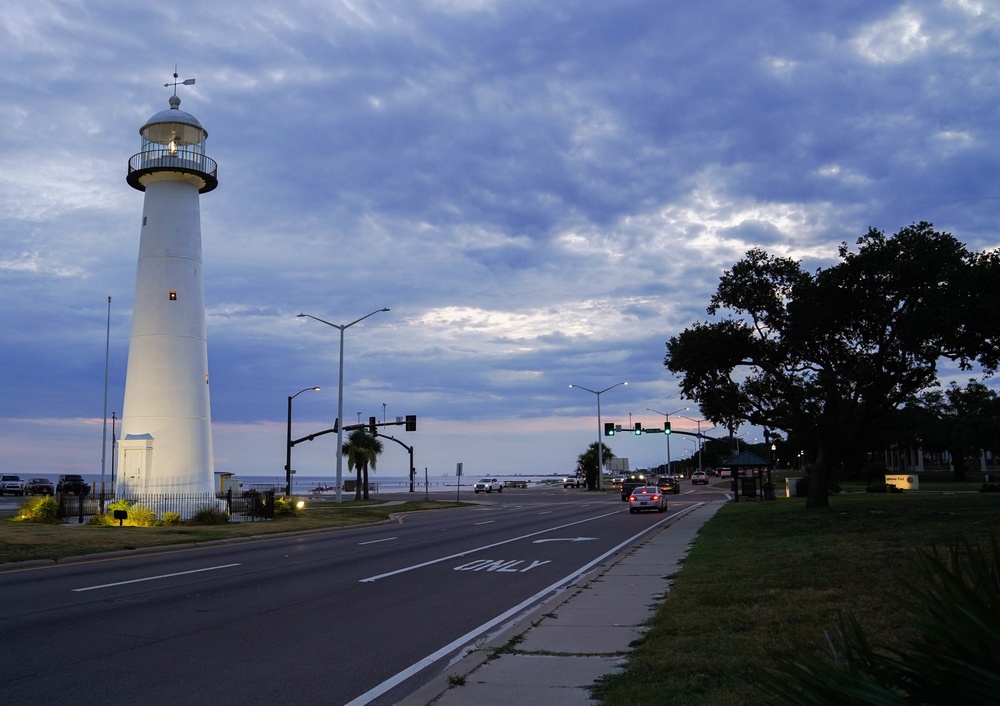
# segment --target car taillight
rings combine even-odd
[[[630,495],[629,501],[634,501],[636,500],[636,496],[634,495]]]
[[[655,501],[658,500],[659,495],[653,495],[651,499]]]

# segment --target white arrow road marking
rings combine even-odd
[[[576,537],[574,538],[552,538],[535,540],[532,542],[536,544],[538,543],[555,542],[566,541],[570,542],[591,541],[595,540],[598,538],[588,537]]]

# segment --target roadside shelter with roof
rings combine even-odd
[[[771,476],[772,462],[749,451],[744,451],[730,458],[719,466],[731,470],[731,489],[734,495],[734,501],[738,501],[740,497],[752,499],[772,500],[775,498]]]

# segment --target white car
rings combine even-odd
[[[21,496],[25,495],[25,483],[18,475],[10,474],[3,474],[0,478],[0,495],[11,494]]]
[[[654,510],[658,512],[662,512],[667,509],[667,500],[666,495],[662,493],[658,487],[654,486],[643,486],[634,488],[629,496],[629,512],[634,514],[643,510]]]
[[[562,481],[564,488],[568,488],[572,487],[579,488],[583,486],[584,482],[583,478],[577,477],[564,477]]]
[[[703,484],[707,485],[709,481],[707,475],[704,471],[695,471],[692,473],[691,480],[692,484]]]
[[[495,490],[498,492],[502,492],[504,486],[502,482],[496,478],[482,478],[474,484],[474,491],[477,495],[480,491],[490,493]]]

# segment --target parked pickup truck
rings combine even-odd
[[[475,493],[484,492],[490,493],[494,490],[501,493],[505,484],[496,478],[483,478],[476,482],[473,489]]]
[[[9,494],[23,496],[25,493],[25,483],[18,475],[12,474],[3,474],[0,477],[0,495]]]

